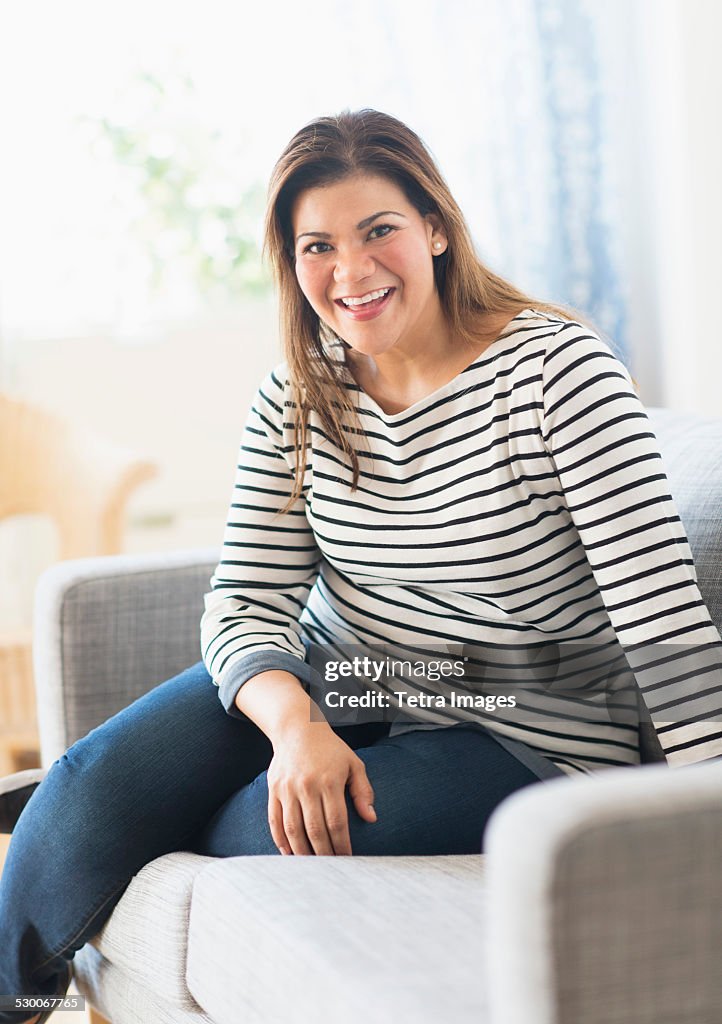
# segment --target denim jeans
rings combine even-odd
[[[172,851],[189,850],[217,857],[278,854],[268,827],[266,770],[273,756],[270,741],[248,718],[229,717],[202,662],[155,688],[71,746],[53,765],[29,802],[15,827],[0,885],[0,995],[62,994],[69,984],[69,963],[77,951],[102,928],[134,875],[148,862]],[[509,794],[540,779],[480,727],[460,725],[438,730],[413,731],[391,738],[384,723],[336,727],[335,731],[364,760],[375,795],[376,823],[362,821],[347,796],[352,851],[359,855],[422,855],[475,853],[481,850],[483,830],[492,810]],[[0,1013],[0,1024],[24,1019],[16,1013]]]

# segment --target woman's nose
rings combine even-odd
[[[334,278],[337,283],[350,283],[362,280],[373,275],[375,268],[373,259],[361,250],[338,250],[334,270]]]

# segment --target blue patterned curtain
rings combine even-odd
[[[626,346],[626,303],[620,281],[621,273],[619,245],[615,245],[615,232],[619,234],[619,206],[615,206],[616,188],[609,164],[618,149],[613,139],[604,137],[609,111],[604,107],[615,102],[614,82],[605,83],[605,74],[614,70],[614,64],[603,60],[610,9],[568,0],[532,4],[533,22],[540,58],[539,113],[547,122],[549,133],[547,137],[549,170],[545,191],[549,208],[550,231],[543,244],[543,278],[547,292],[590,312],[623,350]]]
[[[592,7],[575,0],[557,0],[553,3],[532,4],[541,63],[539,103],[550,125],[549,148],[550,175],[547,184],[551,218],[559,230],[551,231],[545,245],[546,287],[551,294],[567,298],[596,317],[621,347],[625,341],[625,300],[620,284],[620,273],[614,241],[615,226],[614,187],[608,176],[606,162],[612,157],[610,140],[605,139],[605,104],[613,101],[605,92],[600,53],[604,39],[599,21]],[[603,5],[597,5],[600,14],[604,17]]]

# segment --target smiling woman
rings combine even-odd
[[[435,214],[422,215],[393,181],[377,175],[358,174],[326,186],[309,189],[296,200],[292,214],[293,231],[309,223],[337,223],[338,232],[300,230],[296,235],[296,276],[304,295],[324,325],[345,342],[347,366],[360,387],[388,413],[399,412],[462,371],[498,335],[511,318],[508,310],[497,314],[490,310],[476,318],[476,343],[453,335],[442,306],[432,263],[447,250],[448,241],[441,217]],[[355,221],[359,212],[385,204],[389,207]],[[373,323],[367,328],[354,326]]]
[[[432,260],[446,250],[447,240],[438,214],[422,216],[395,183],[379,176],[355,175],[336,183],[307,190],[295,201],[292,217],[296,239],[296,274],[301,289],[321,321],[348,344],[355,378],[381,403],[383,395],[392,396],[396,402],[433,384],[441,366],[449,362],[450,355],[459,356],[459,341],[451,336],[435,283]],[[334,232],[305,230],[307,224],[334,224]],[[370,209],[378,212],[360,216]],[[309,237],[325,241],[308,242]]]
[[[0,992],[62,992],[74,952],[100,929],[133,876],[149,861],[177,848],[209,855],[415,855],[479,853],[489,815],[509,794],[548,778],[639,764],[639,699],[645,700],[669,764],[690,764],[722,754],[720,638],[699,593],[689,545],[671,497],[654,437],[627,370],[596,332],[566,310],[533,300],[485,267],[474,252],[463,216],[419,137],[390,115],[366,110],[317,119],[294,136],[273,170],[266,222],[266,247],[277,275],[286,359],[261,382],[242,439],[220,560],[213,575],[201,623],[202,661],[153,689],[72,746],[53,766],[17,821],[0,896]],[[358,704],[359,718],[334,720],[340,682],[327,683],[318,656],[348,682],[350,661],[364,667],[381,648],[388,667],[414,660],[422,672],[353,677],[360,690],[376,696]],[[458,649],[462,677],[440,678],[436,668]],[[675,643],[671,664],[660,670],[657,644]],[[52,856],[41,844],[52,822]],[[624,648],[633,650],[634,678]]]

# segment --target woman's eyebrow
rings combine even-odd
[[[380,211],[364,219],[355,226],[358,231],[370,225],[373,221],[382,216],[393,215],[408,219],[402,214],[396,211],[388,210],[384,211]],[[297,241],[306,236],[310,236],[322,238],[328,238],[332,237],[329,233],[317,231],[300,233],[295,240]]]

